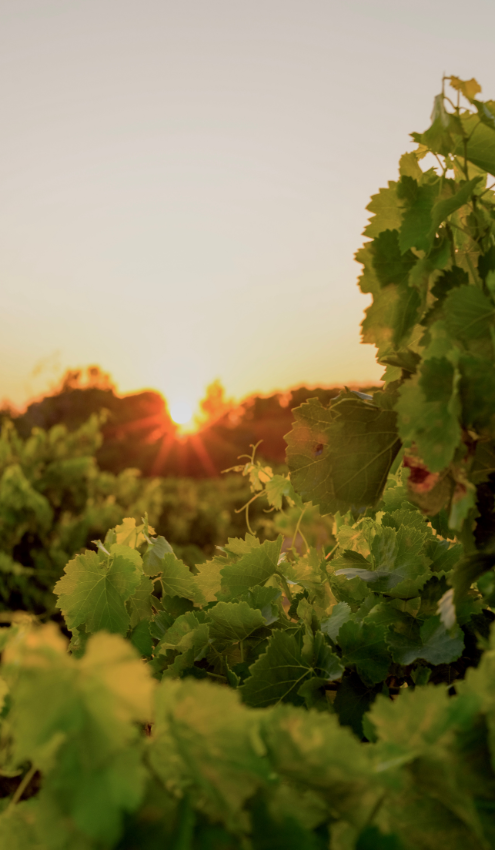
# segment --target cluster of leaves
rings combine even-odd
[[[380,695],[365,718],[373,741],[364,747],[334,716],[283,704],[259,712],[242,705],[237,692],[208,682],[155,680],[130,644],[117,635],[100,633],[89,638],[83,658],[73,657],[53,623],[38,629],[21,624],[4,631],[2,637],[0,759],[3,781],[18,782],[14,795],[1,801],[0,845],[14,850],[154,850],[159,846],[189,850],[212,848],[256,850],[328,850],[415,850],[447,845],[453,850],[488,850],[495,843],[495,690],[495,640],[476,671],[470,671],[457,696],[450,699],[444,686],[408,688],[398,701]]]
[[[28,439],[21,438],[8,420],[3,423],[0,435],[0,609],[20,609],[49,614],[54,610],[55,600],[52,590],[68,559],[130,514],[139,518],[146,510],[154,521],[160,515],[162,498],[158,481],[141,482],[136,470],[128,470],[116,476],[99,470],[94,455],[101,442],[100,420],[95,415],[76,431],[70,432],[61,424],[46,431],[35,428]]]
[[[452,583],[456,591],[445,600],[446,624],[455,620],[454,602],[461,606],[463,593],[479,576],[487,604],[494,600],[495,495],[495,184],[488,181],[495,176],[495,101],[479,101],[480,86],[475,82],[449,77],[453,100],[444,91],[435,98],[431,127],[425,132],[412,134],[418,149],[401,156],[398,178],[374,195],[368,208],[373,214],[364,234],[369,240],[356,256],[364,267],[360,280],[361,290],[373,297],[362,326],[364,342],[376,345],[378,361],[385,366],[385,388],[369,397],[346,393],[324,408],[315,398],[297,410],[297,424],[289,438],[288,461],[293,485],[305,501],[310,499],[327,512],[364,509],[379,499],[389,470],[399,452],[409,473],[407,497],[428,514],[437,530],[447,537],[456,535],[465,548],[465,559]]]
[[[362,716],[378,693],[396,693],[403,685],[454,680],[479,659],[478,637],[487,638],[493,614],[483,607],[481,595],[471,590],[459,610],[458,623],[448,630],[436,611],[463,546],[441,538],[416,506],[410,503],[399,473],[391,475],[379,506],[357,519],[350,513],[336,516],[336,544],[328,554],[311,546],[301,555],[294,546],[282,551],[283,537],[261,543],[258,537],[230,538],[213,559],[192,570],[179,559],[163,536],[155,536],[146,519],[139,527],[131,517],[109,532],[96,551],[86,551],[69,562],[54,591],[72,638],[71,650],[82,656],[88,636],[102,630],[126,636],[148,661],[156,678],[206,678],[239,689],[243,702],[258,708],[286,702],[338,714],[340,721],[363,737]],[[274,479],[270,469],[262,467],[269,483]]]
[[[100,418],[94,416],[72,433],[62,424],[46,430],[36,427],[28,438],[22,438],[8,420],[4,420],[0,434],[0,611],[21,609],[51,617],[55,608],[53,588],[69,558],[105,534],[128,515],[138,519],[146,512],[155,526],[165,535],[181,558],[190,566],[205,560],[226,537],[244,534],[245,518],[237,509],[243,505],[249,491],[245,481],[232,474],[222,479],[201,480],[166,478],[142,479],[138,470],[128,469],[117,475],[100,470],[96,457],[102,438]],[[271,518],[255,505],[254,528],[266,537],[278,532]]]
[[[289,475],[284,472],[274,472],[270,466],[255,458],[257,448],[264,441],[260,441],[255,445],[251,445],[252,451],[250,455],[240,455],[239,459],[246,458],[246,462],[223,471],[239,473],[248,480],[252,496],[243,507],[236,510],[236,514],[244,512],[247,529],[252,536],[254,533],[250,523],[250,514],[253,505],[260,507],[259,499],[265,500],[270,508],[262,510],[264,514],[271,514],[270,518],[257,514],[255,528],[258,534],[270,538],[279,534],[292,541],[292,545],[299,549],[303,545],[308,549],[310,545],[316,547],[326,547],[326,551],[330,550],[335,542],[333,534],[333,518],[321,513],[320,509],[309,501],[304,503],[292,484]]]

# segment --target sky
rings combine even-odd
[[[206,385],[218,377],[232,398],[302,385],[367,384],[380,378],[373,347],[360,345],[360,321],[369,301],[355,286],[359,268],[352,257],[361,244],[370,196],[396,176],[399,155],[413,148],[408,133],[426,129],[443,73],[479,79],[485,98],[495,98],[494,0],[415,0],[176,0],[0,0],[0,397],[21,406],[53,384],[66,369],[96,364],[111,374],[122,393],[155,387],[172,403],[197,403]]]

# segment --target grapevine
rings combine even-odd
[[[245,537],[230,537],[207,562],[188,566],[147,516],[121,518],[88,548],[71,556],[53,590],[68,639],[53,622],[42,625],[36,615],[14,612],[0,634],[0,786],[6,789],[0,805],[0,846],[25,850],[153,850],[158,847],[197,850],[212,848],[343,850],[428,850],[433,847],[489,849],[495,845],[495,629],[495,382],[495,183],[495,102],[479,100],[480,85],[450,76],[435,101],[430,129],[412,135],[417,148],[401,157],[398,177],[371,199],[365,245],[356,255],[363,268],[359,286],[373,297],[363,323],[363,342],[374,344],[384,369],[383,388],[371,395],[345,390],[325,407],[315,398],[296,409],[293,429],[287,437],[288,474],[275,472],[252,453],[235,470],[250,482],[252,502],[265,499],[273,534],[262,541],[248,522]],[[310,524],[325,530],[323,543]]]

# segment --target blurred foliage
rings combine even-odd
[[[151,525],[171,542],[177,555],[192,568],[212,556],[228,537],[244,536],[246,523],[243,507],[251,496],[248,482],[241,476],[231,473],[218,478],[196,480],[184,478],[142,478],[139,469],[127,469],[116,474],[100,470],[96,456],[102,444],[101,419],[94,414],[85,424],[72,431],[59,424],[48,429],[34,428],[30,436],[23,440],[9,420],[4,420],[0,437],[0,610],[23,609],[50,616],[54,609],[53,586],[60,576],[66,563],[74,554],[92,545],[92,540],[104,538],[107,531],[129,516],[139,521],[147,513]],[[274,515],[267,512],[268,505],[257,502],[251,508],[251,521],[261,539],[274,538],[279,532],[288,538],[294,534],[300,512],[290,508]],[[329,539],[329,520],[321,520],[311,529],[312,514],[308,513],[301,528],[303,533]]]

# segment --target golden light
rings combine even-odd
[[[170,414],[173,421],[177,424],[182,426],[187,425],[192,422],[193,416],[193,411],[191,406],[187,402],[181,401],[177,401],[170,406]]]

